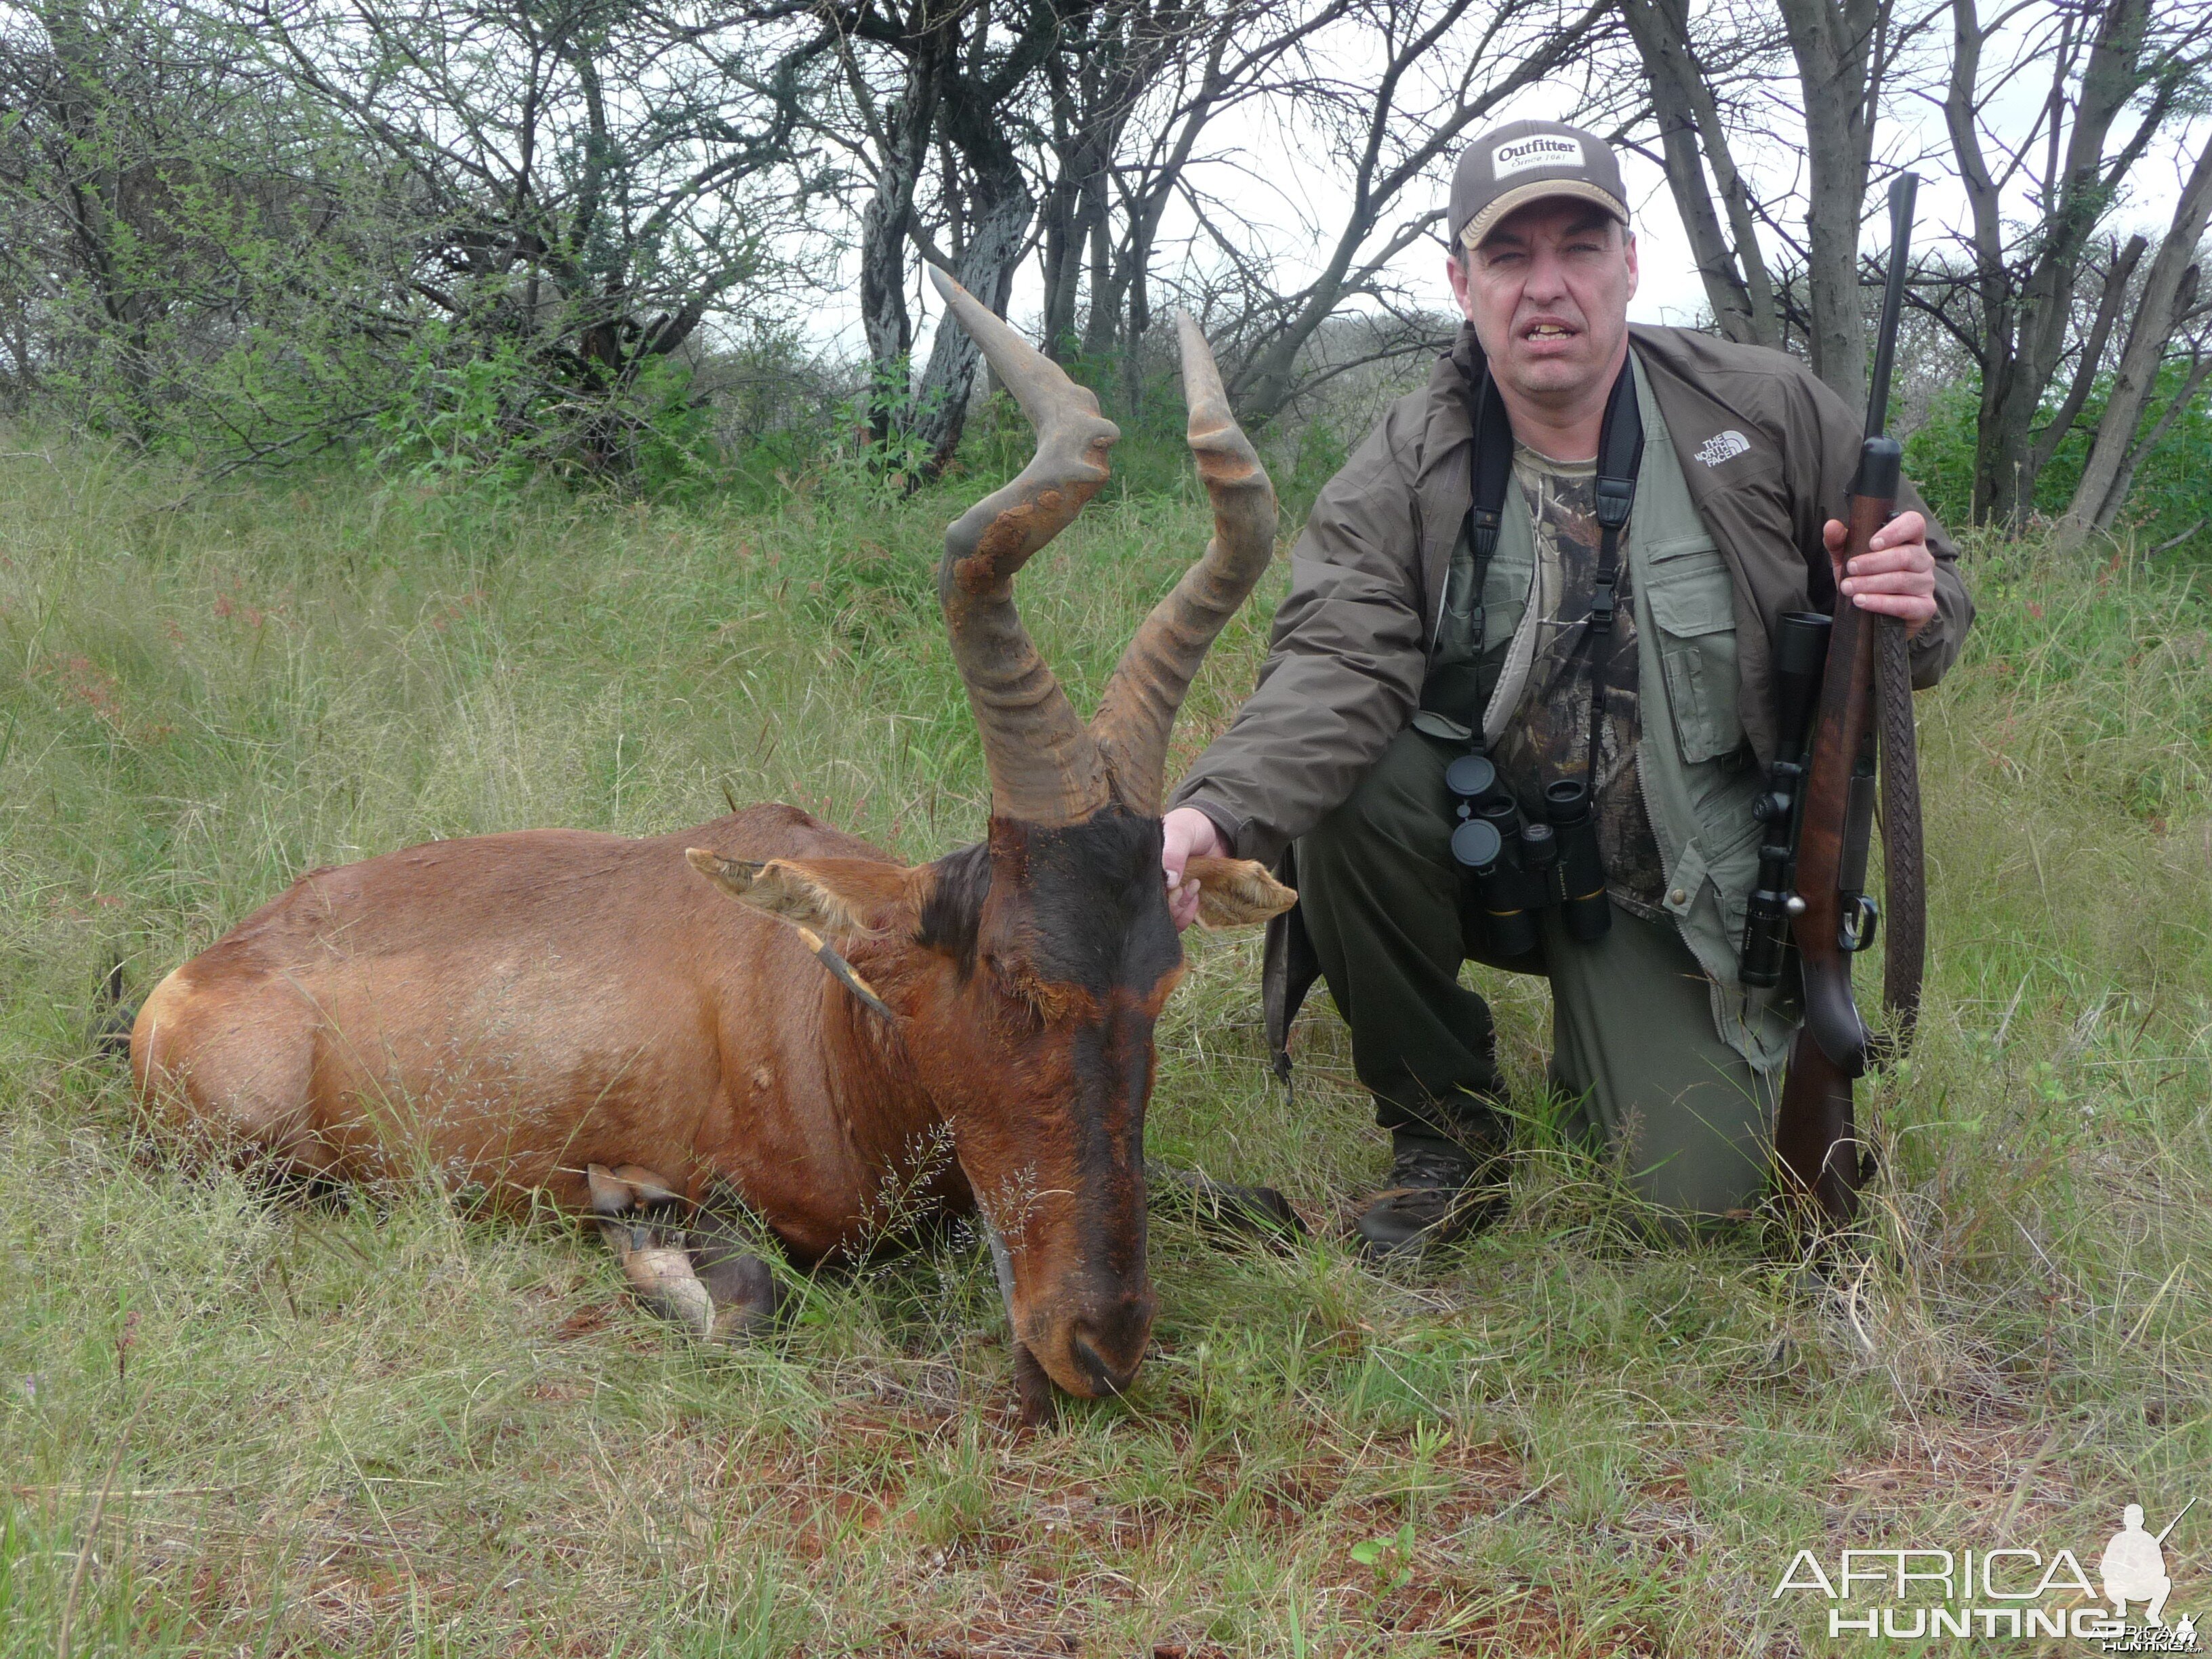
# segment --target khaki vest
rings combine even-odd
[[[1747,989],[1740,981],[1740,951],[1747,899],[1756,880],[1760,828],[1750,812],[1764,781],[1741,724],[1735,590],[1725,558],[1697,514],[1679,460],[1640,363],[1633,370],[1645,437],[1634,508],[1623,550],[1636,609],[1642,728],[1637,765],[1649,818],[1668,877],[1663,901],[1683,939],[1711,978],[1715,1030],[1759,1069],[1780,1068],[1799,1018],[1793,984],[1771,992]],[[1483,586],[1483,639],[1473,640],[1473,559],[1463,530],[1455,549],[1414,726],[1433,737],[1468,739],[1478,686],[1494,687],[1481,717],[1486,739],[1494,743],[1521,698],[1532,621],[1526,613],[1535,569],[1530,515],[1508,508]]]

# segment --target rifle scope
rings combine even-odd
[[[1796,852],[1800,828],[1805,767],[1833,618],[1816,611],[1785,612],[1778,622],[1773,662],[1778,720],[1775,762],[1768,775],[1768,791],[1753,805],[1753,815],[1764,826],[1757,884],[1747,900],[1741,975],[1745,985],[1769,988],[1779,983],[1789,946],[1790,916],[1803,902],[1794,894]]]

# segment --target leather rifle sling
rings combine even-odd
[[[1895,617],[1877,618],[1875,664],[1881,805],[1887,902],[1884,998],[1892,1028],[1880,1046],[1884,1061],[1902,1057],[1910,1049],[1920,1006],[1925,956],[1925,868],[1908,641],[1904,623]]]

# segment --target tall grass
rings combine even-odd
[[[115,454],[9,443],[0,483],[0,1653],[1097,1654],[1790,1651],[1826,1643],[1804,1607],[1769,1594],[1797,1547],[2020,1541],[2094,1550],[2130,1498],[2170,1516],[2212,1468],[2212,606],[2187,580],[1978,544],[1969,566],[1984,620],[1965,663],[1921,706],[1935,908],[1929,1001],[1912,1061],[1875,1087],[1885,1247],[1838,1287],[1810,1284],[1744,1239],[1651,1244],[1607,1170],[1565,1151],[1529,1154],[1506,1225],[1414,1271],[1370,1272],[1328,1237],[1292,1255],[1221,1254],[1171,1219],[1155,1230],[1160,1346],[1127,1401],[1076,1407],[1049,1432],[1012,1429],[1006,1335],[985,1261],[956,1243],[809,1282],[776,1336],[739,1352],[696,1350],[628,1307],[605,1253],[559,1218],[493,1221],[429,1188],[302,1206],[173,1163],[135,1127],[123,1078],[85,1040],[112,960],[140,991],[304,870],[434,837],[543,823],[659,832],[763,798],[793,800],[918,859],[981,834],[981,757],[934,615],[933,558],[944,520],[999,476],[990,434],[971,477],[908,501],[827,472],[796,477],[772,501],[658,510],[379,487],[349,477],[220,498]],[[1194,969],[1165,1023],[1151,1144],[1170,1159],[1281,1185],[1326,1231],[1384,1159],[1323,1005],[1298,1034],[1302,1088],[1286,1105],[1261,1061],[1254,940],[1193,940]],[[1200,503],[1163,468],[1153,492],[1102,500],[1022,578],[1023,611],[1080,705],[1095,696],[1134,622],[1203,543]],[[1216,647],[1177,733],[1178,765],[1222,726],[1259,662],[1272,586]],[[1489,978],[1516,1083],[1538,1088],[1549,1012],[1540,981]],[[2178,1611],[2212,1606],[2212,1524],[2201,1508],[2169,1543]]]

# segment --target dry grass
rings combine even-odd
[[[1328,1237],[1295,1255],[1223,1255],[1173,1223],[1158,1229],[1159,1344],[1135,1394],[1036,1433],[1012,1427],[1003,1322],[979,1253],[954,1243],[810,1283],[778,1335],[746,1352],[696,1351],[630,1310],[600,1249],[554,1218],[501,1222],[419,1185],[305,1206],[183,1168],[138,1136],[115,1068],[90,1056],[84,1026],[112,952],[141,988],[301,870],[435,836],[547,823],[655,832],[719,813],[723,798],[793,799],[920,857],[981,831],[981,767],[933,620],[929,556],[947,501],[865,502],[811,478],[772,507],[647,511],[380,489],[349,479],[173,507],[185,482],[79,450],[0,472],[0,1653],[1146,1655],[1791,1652],[1825,1646],[1810,1612],[1770,1592],[1797,1547],[2021,1541],[2094,1550],[2130,1497],[2170,1515],[2212,1468],[2212,607],[2182,586],[1990,547],[1975,556],[1985,623],[1969,660],[1923,710],[1936,904],[1931,997],[1914,1060],[1879,1086],[1885,1248],[1838,1287],[1817,1288],[1745,1240],[1654,1246],[1603,1170],[1558,1147],[1529,1152],[1508,1224],[1419,1272],[1370,1273]],[[1316,1222],[1330,1219],[1382,1161],[1325,1007],[1301,1030],[1302,1091],[1286,1107],[1260,1064],[1254,943],[1202,941],[1164,1034],[1155,1153],[1285,1188]],[[1203,532],[1188,495],[1103,501],[1024,580],[1024,607],[1081,702]],[[1226,719],[1261,649],[1262,617],[1241,619],[1206,669],[1178,740],[1187,756]],[[1547,1010],[1538,982],[1493,983],[1516,1079],[1540,1078]],[[2212,1606],[2212,1518],[2202,1507],[2170,1544],[2180,1609]]]

